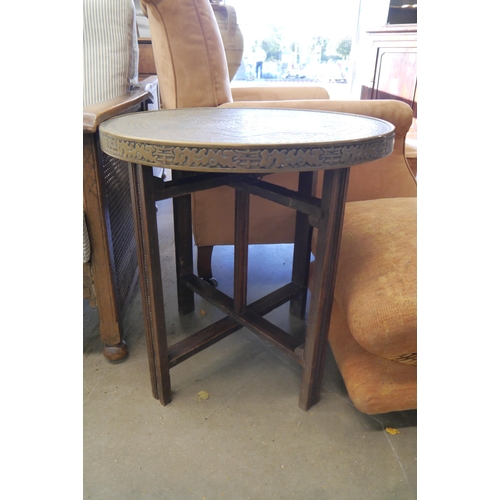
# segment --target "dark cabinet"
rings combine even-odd
[[[407,136],[408,149],[416,149],[417,129],[417,24],[405,24],[393,25],[389,24],[379,29],[367,32],[371,47],[371,55],[367,61],[370,66],[368,73],[367,81],[362,82],[360,99],[397,99],[405,102],[412,107],[414,118],[412,126]]]
[[[362,85],[361,94],[361,99],[396,99],[404,101],[412,107],[416,119],[417,113],[417,25],[388,25],[375,31],[369,31],[368,35],[372,43],[372,53],[371,62],[372,66],[371,79]]]

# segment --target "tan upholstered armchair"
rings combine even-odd
[[[138,56],[134,6],[132,0],[84,0],[84,36],[83,53],[84,57],[83,136],[83,197],[84,219],[83,271],[84,297],[93,306],[98,306],[101,338],[104,344],[104,356],[111,360],[122,359],[127,353],[127,347],[123,337],[122,314],[137,276],[137,264],[127,165],[102,153],[99,146],[98,129],[101,122],[117,114],[148,108],[149,93],[148,88],[156,83],[156,77],[137,85]]]
[[[370,414],[417,409],[417,287],[416,276],[417,252],[417,190],[416,181],[405,156],[405,137],[412,124],[412,109],[406,104],[396,100],[336,101],[293,101],[272,103],[272,107],[320,109],[373,116],[393,123],[396,129],[394,152],[384,159],[351,168],[344,219],[344,223],[329,337],[330,344],[351,400],[360,411]],[[224,107],[268,107],[270,103],[233,103]],[[291,216],[287,221],[292,237],[293,221]],[[322,177],[321,172],[318,177],[318,191]]]
[[[317,89],[262,88],[256,89],[231,89],[223,44],[209,0],[141,0],[143,11],[149,19],[155,61],[164,108],[201,107],[253,107],[314,109],[359,114],[381,118],[394,124],[396,128],[396,141],[393,154],[383,160],[351,168],[345,220],[345,235],[339,268],[330,342],[352,400],[359,410],[370,413],[416,408],[416,364],[412,364],[416,356],[416,290],[414,277],[416,273],[416,181],[410,170],[404,154],[405,136],[411,125],[412,111],[408,105],[395,100],[361,101],[331,101]],[[205,279],[212,278],[210,259],[213,246],[232,244],[234,229],[234,195],[231,189],[225,187],[196,193],[192,196],[194,241],[198,248],[198,274]],[[250,212],[250,243],[292,243],[294,234],[295,211],[252,196]],[[297,186],[297,174],[284,173],[267,176],[266,180],[294,190]],[[371,326],[376,326],[373,337],[365,333],[363,341],[358,331],[370,332]],[[372,317],[383,318],[377,325],[369,322]],[[404,378],[404,387],[398,384],[399,375]],[[366,384],[371,380],[377,380],[377,384]],[[367,295],[362,295],[365,289],[371,290]],[[386,351],[381,345],[390,345]],[[354,360],[360,361],[358,369]]]
[[[155,62],[164,109],[191,107],[214,107],[237,101],[258,101],[300,99],[329,99],[328,92],[323,87],[308,85],[238,88],[231,88],[223,41],[209,0],[141,0],[141,6],[149,22]],[[194,237],[198,250],[198,275],[208,280],[212,278],[211,259],[213,246],[232,244],[233,222],[231,218],[234,194],[230,188],[219,188],[205,192],[196,193],[193,197],[193,225]],[[273,205],[273,210],[269,211],[270,202],[252,197],[250,243],[287,243],[293,241],[294,211]],[[292,188],[297,186],[298,174],[268,176],[267,180]]]

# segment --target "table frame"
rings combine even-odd
[[[265,338],[303,367],[298,406],[305,411],[319,401],[327,346],[327,337],[334,294],[334,288],[350,167],[325,170],[321,200],[313,196],[313,171],[300,172],[297,192],[261,180],[255,174],[219,173],[196,173],[172,170],[172,181],[165,182],[153,177],[152,167],[135,164],[129,165],[138,252],[138,258],[148,354],[153,395],[164,406],[172,400],[170,368],[244,327]],[[247,303],[248,235],[249,199],[250,193],[297,209],[296,225],[291,282],[251,304]],[[227,184],[235,189],[235,229],[234,298],[229,297],[194,274],[191,220],[191,193]],[[178,305],[180,315],[194,311],[194,293],[198,294],[223,311],[227,317],[168,347],[163,295],[155,202],[169,198],[173,199]],[[308,322],[305,339],[295,338],[262,317],[285,302],[290,302],[290,313],[304,320],[305,314],[313,227],[318,228],[318,237]]]

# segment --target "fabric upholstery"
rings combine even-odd
[[[378,414],[396,411],[403,411],[417,408],[417,367],[384,358],[371,353],[362,348],[356,341],[351,334],[344,315],[338,303],[334,301],[329,333],[329,342],[339,369],[341,373],[350,399],[359,411],[369,414]]]
[[[255,98],[255,94],[249,89],[242,91],[231,89],[225,53],[221,35],[212,8],[207,0],[186,0],[182,1],[162,0],[141,0],[142,10],[149,20],[156,68],[158,74],[163,108],[213,107],[232,102],[232,92],[241,97]],[[193,194],[193,228],[196,245],[233,244],[234,220],[234,190],[225,187]],[[293,210],[251,196],[250,229],[250,243],[280,243],[292,241],[295,215]],[[269,181],[291,188],[296,188],[298,176],[294,174],[280,174],[268,177]],[[298,86],[294,88],[300,96],[309,98],[328,97],[328,92],[309,85],[299,90]],[[283,91],[283,97],[292,98],[295,92],[288,89]],[[262,217],[264,213],[266,222],[262,225]]]
[[[133,0],[83,0],[83,107],[89,106],[114,99],[127,93],[138,80],[138,46],[136,26],[135,7]],[[89,262],[91,254],[91,248],[87,225],[84,214],[83,233],[83,263]]]
[[[346,318],[350,332],[356,341],[365,349],[378,356],[391,359],[407,353],[417,353],[416,332],[417,328],[416,303],[417,299],[416,280],[416,198],[396,198],[347,203],[346,207],[339,260],[335,297]]]
[[[213,10],[208,1],[192,0],[177,1],[159,0],[141,0],[141,6],[149,21],[156,69],[159,76],[159,82],[163,109],[170,109],[192,107],[213,107],[232,100],[225,51]]]
[[[234,189],[225,186],[193,194],[193,232],[196,246],[212,245],[234,245],[234,202],[235,194]],[[249,244],[277,244],[293,242],[295,226],[296,211],[250,194],[249,229]],[[264,177],[263,180],[291,189],[296,189],[298,184],[298,173],[279,173]]]
[[[125,94],[138,79],[138,46],[135,19],[135,8],[133,0],[84,0],[83,5],[83,106],[95,104],[109,100]]]
[[[329,341],[350,398],[360,411],[371,414],[416,409],[417,368],[416,364],[417,342],[416,231],[416,198],[394,198],[387,199],[352,202],[346,204],[340,254],[335,289],[335,299],[329,331]]]
[[[411,108],[405,103],[395,100],[351,100],[341,101],[317,99],[318,100],[282,100],[270,102],[235,102],[226,104],[221,107],[274,108],[305,109],[340,112],[370,116],[388,121],[394,125],[396,134],[394,151],[389,157],[365,164],[352,167],[350,173],[348,192],[348,201],[353,201],[382,198],[416,196],[416,182],[405,157],[405,136],[411,126],[413,116]],[[320,173],[318,187],[321,186],[322,175]]]
[[[295,85],[291,84],[285,85],[280,85],[274,84],[266,87],[232,87],[232,96],[234,101],[265,101],[286,100],[309,99],[329,99],[329,93],[324,87],[312,85]]]
[[[396,135],[394,151],[389,157],[370,163],[356,166],[351,168],[348,192],[348,201],[395,197],[416,197],[416,182],[405,159],[404,152],[404,137],[412,122],[412,112],[409,106],[399,101],[390,100],[340,101],[320,99],[308,99],[306,100],[246,101],[226,103],[222,107],[319,109],[372,116],[392,122],[396,129]],[[199,246],[234,244],[234,193],[231,188],[224,187],[193,194],[193,226],[195,243]],[[251,244],[268,243],[273,244],[293,242],[295,223],[295,211],[291,209],[251,196],[250,209],[250,231],[249,240]],[[298,173],[280,173],[266,176],[264,180],[292,189],[297,189]],[[318,192],[321,187],[323,175],[318,173]]]

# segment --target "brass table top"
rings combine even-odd
[[[101,124],[99,131],[102,151],[114,157],[137,164],[175,169],[210,172],[267,173],[282,171],[303,171],[342,168],[383,158],[393,151],[395,130],[392,124],[376,118],[342,113],[312,110],[211,108],[189,108],[135,113],[115,117]]]

